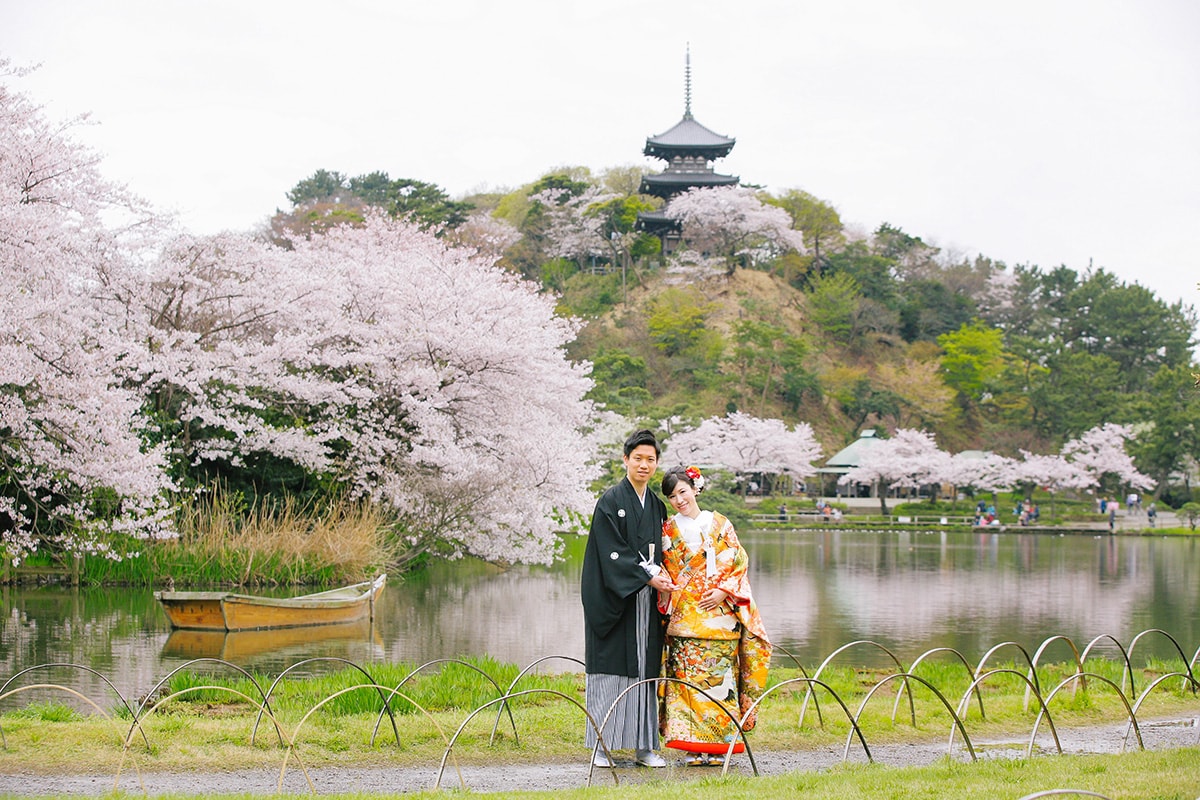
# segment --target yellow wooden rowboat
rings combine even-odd
[[[381,574],[376,579],[317,593],[288,598],[275,598],[218,591],[159,591],[155,593],[173,628],[234,631],[335,624],[374,619],[374,603],[384,586],[386,575]]]

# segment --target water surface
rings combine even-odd
[[[1187,538],[975,532],[746,531],[741,537],[751,556],[751,581],[772,641],[811,668],[848,641],[871,640],[890,648],[905,665],[933,647],[955,647],[973,662],[994,645],[1012,640],[1032,652],[1049,636],[1069,636],[1080,648],[1106,634],[1128,646],[1138,632],[1159,627],[1177,639],[1190,659],[1200,645],[1200,544]],[[124,694],[137,698],[173,669],[198,656],[223,657],[246,668],[275,674],[302,659],[332,655],[365,665],[393,660],[416,664],[435,659],[484,655],[522,665],[553,654],[583,659],[582,615],[578,584],[583,537],[569,537],[565,559],[552,567],[499,568],[476,561],[439,562],[419,574],[390,580],[381,599],[374,627],[293,631],[272,637],[233,635],[202,640],[173,634],[151,591],[139,589],[0,588],[0,674],[5,679],[30,666],[58,662],[86,665],[110,679]],[[90,674],[56,669],[24,677],[19,683],[63,682],[94,697],[106,694],[104,683]],[[1165,636],[1147,635],[1138,643],[1134,657],[1177,655]],[[846,661],[881,666],[889,663],[881,650],[858,646],[844,655]],[[1057,643],[1046,652],[1053,661],[1069,659],[1067,645]],[[1117,658],[1117,649],[1106,641],[1098,652]],[[580,667],[561,660],[547,665],[570,671]],[[4,701],[5,706],[29,700],[22,696]]]

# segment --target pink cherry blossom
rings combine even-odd
[[[802,232],[792,229],[791,217],[784,209],[762,203],[751,189],[739,186],[692,188],[671,199],[663,213],[680,224],[684,248],[732,259],[767,260],[789,250],[804,251]]]
[[[817,473],[814,463],[821,455],[821,449],[809,424],[801,422],[790,428],[781,420],[759,418],[740,412],[733,412],[723,417],[714,417],[703,420],[696,428],[671,435],[666,444],[664,463],[697,464],[727,469],[738,474],[757,472],[772,474],[787,474],[795,478],[803,478]]]

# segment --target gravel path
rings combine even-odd
[[[325,767],[308,771],[310,787],[303,772],[290,764],[282,785],[283,792],[328,794],[349,792],[386,793],[433,789],[438,778],[439,764],[401,768],[375,767]],[[462,784],[451,763],[441,779],[441,789],[467,788],[473,791],[552,790],[587,786],[589,767],[584,754],[576,761],[558,763],[475,765],[461,767]],[[281,762],[276,761],[261,769],[230,772],[145,772],[138,776],[128,765],[116,788],[129,793],[156,795],[186,793],[222,794],[229,793],[275,794],[279,788]],[[0,774],[0,794],[15,796],[73,795],[97,796],[114,790],[114,772],[97,771],[85,774]],[[684,781],[721,773],[719,768],[687,767],[665,750],[669,763],[666,769],[636,768],[628,753],[616,753],[618,767],[614,770],[595,769],[592,785],[612,785],[614,772],[621,784],[661,779]],[[841,763],[842,747],[804,751],[769,751],[753,753],[761,776],[805,770],[820,770]],[[1146,749],[1200,746],[1200,717],[1182,717],[1141,722],[1139,726]],[[1059,739],[1064,753],[1121,753],[1126,726],[1120,723],[1086,728],[1059,729]],[[946,755],[946,742],[870,746],[874,762],[892,766],[927,765]],[[1028,734],[1021,738],[973,742],[978,758],[1023,758]],[[1036,751],[1044,756],[1056,752],[1048,729],[1043,725],[1039,732]],[[747,755],[735,756],[729,771],[746,775],[753,774]],[[857,740],[850,750],[848,761],[860,763],[867,760]],[[971,758],[958,739],[953,757],[964,762]],[[1136,741],[1130,733],[1128,749],[1136,749]]]

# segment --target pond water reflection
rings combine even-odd
[[[1032,651],[1049,636],[1068,636],[1080,647],[1106,633],[1127,645],[1138,632],[1158,627],[1176,637],[1189,659],[1200,645],[1200,543],[1184,538],[1007,533],[748,531],[741,536],[751,556],[751,580],[772,640],[811,667],[848,642],[867,638],[889,647],[906,664],[932,647],[955,647],[974,661],[993,645],[1012,640]],[[582,621],[578,584],[583,538],[570,537],[565,560],[551,567],[518,567],[505,570],[475,561],[438,562],[419,574],[388,581],[373,628],[305,629],[275,636],[174,637],[150,590],[135,589],[3,588],[0,592],[0,674],[6,679],[26,667],[54,662],[86,665],[111,679],[127,697],[143,694],[172,669],[198,656],[223,657],[244,667],[271,674],[307,657],[332,656],[367,665],[387,660],[418,664],[434,659],[484,655],[522,665],[551,654],[583,658]],[[103,683],[89,675],[55,669],[19,681],[65,683],[97,698],[105,696]],[[1140,641],[1134,658],[1177,655],[1165,637],[1153,636]],[[883,653],[864,648],[846,656],[856,663],[883,665]],[[1062,644],[1046,657],[1064,660],[1070,654]],[[561,660],[547,666],[574,671],[578,665]],[[1116,647],[1108,643],[1097,651],[1116,658]],[[24,695],[4,701],[3,706],[28,703]]]

